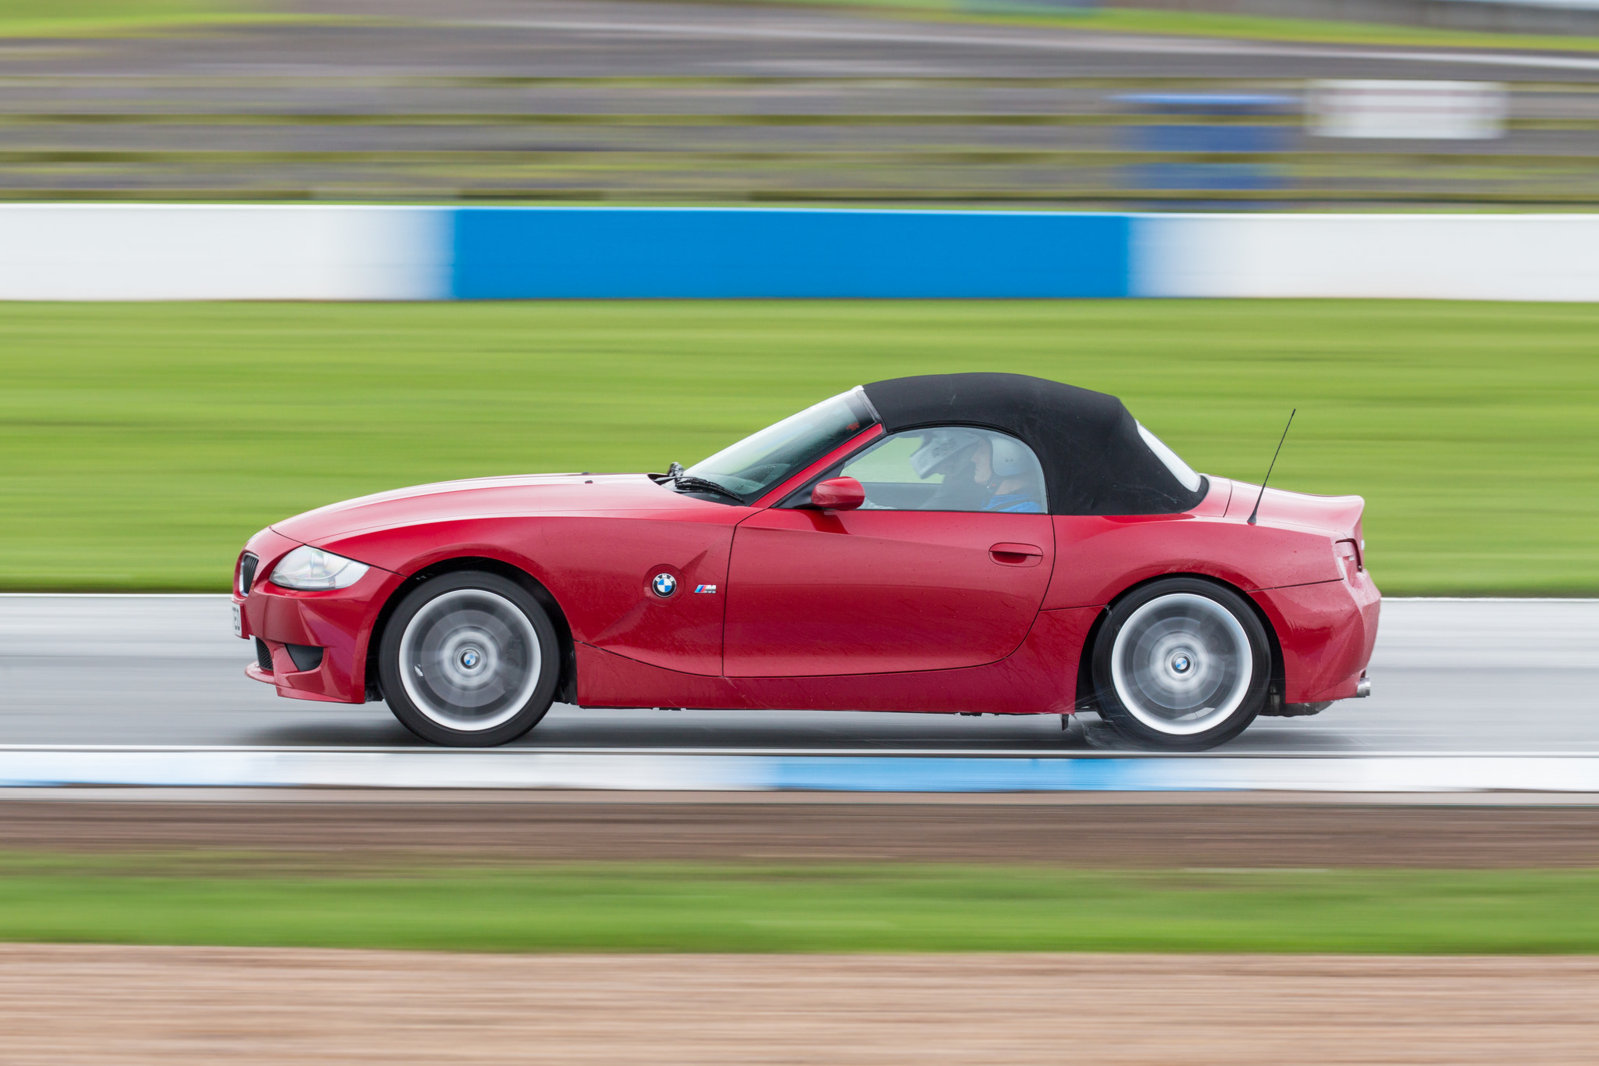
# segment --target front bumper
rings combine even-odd
[[[258,559],[252,581],[243,589],[237,574],[231,599],[240,609],[239,636],[254,642],[257,659],[244,670],[248,677],[273,685],[280,696],[330,702],[361,703],[367,698],[366,660],[370,637],[382,607],[404,578],[373,566],[349,589],[303,592],[273,585],[269,577],[280,559],[301,543],[267,528],[251,539],[244,550]]]

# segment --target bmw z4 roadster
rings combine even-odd
[[[235,633],[255,643],[248,675],[291,698],[351,703],[382,698],[408,729],[436,744],[500,745],[531,730],[557,699],[581,706],[1066,714],[1091,710],[1139,746],[1195,751],[1232,739],[1258,715],[1300,716],[1366,693],[1381,598],[1365,567],[1361,497],[1317,497],[1198,475],[1111,396],[1029,376],[986,373],[898,378],[857,387],[779,422],[688,468],[653,474],[571,474],[483,478],[414,487],[331,505],[278,523],[251,537],[237,563],[233,592]]]

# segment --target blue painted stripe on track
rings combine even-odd
[[[1016,298],[1123,297],[1129,294],[1130,216],[1107,214],[786,209],[454,208],[450,295],[456,299],[592,298]]]
[[[932,792],[1053,791],[1135,791],[1202,790],[1249,787],[1241,782],[1230,786],[1219,781],[1203,764],[1131,758],[1078,759],[956,758],[854,758],[807,757],[775,759],[766,787],[782,790]]]

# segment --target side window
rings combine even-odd
[[[1015,438],[996,432],[952,425],[913,430],[888,435],[846,463],[838,473],[858,479],[866,491],[866,509],[934,511],[1000,511],[1026,513],[1046,513],[1047,504],[1041,467],[1031,449]]]

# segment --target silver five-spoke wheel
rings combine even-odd
[[[1161,747],[1191,749],[1208,747],[1235,736],[1256,716],[1264,700],[1270,669],[1269,646],[1261,623],[1241,597],[1222,586],[1194,579],[1169,579],[1146,587],[1111,609],[1094,648],[1093,669],[1102,717],[1129,739]]]
[[[399,721],[428,740],[455,745],[494,745],[521,735],[541,718],[552,702],[559,661],[553,625],[537,600],[522,585],[494,574],[463,572],[439,576],[420,585],[402,601],[385,630],[379,657],[380,677],[386,698]]]

